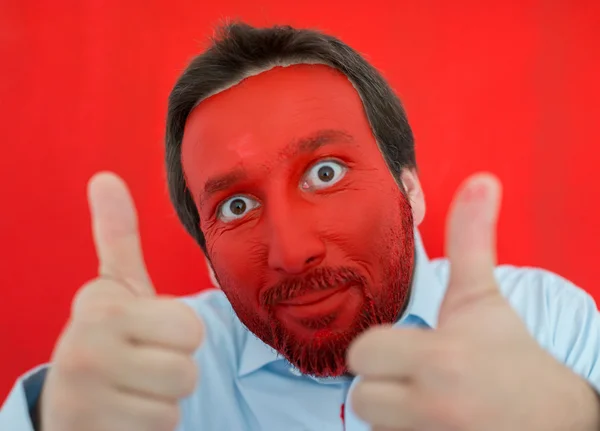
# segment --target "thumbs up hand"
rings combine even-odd
[[[192,355],[203,339],[203,327],[195,313],[181,302],[156,295],[145,267],[137,227],[137,218],[133,202],[125,185],[115,174],[97,174],[90,182],[88,191],[96,248],[99,261],[99,275],[80,290],[73,302],[71,318],[56,347],[41,397],[41,426],[43,431],[173,431],[179,422],[178,400],[192,393],[197,381],[197,371]]]
[[[441,306],[437,331],[403,328],[374,328],[358,338],[348,352],[349,369],[362,377],[352,394],[352,406],[357,415],[373,426],[374,430],[454,431],[559,430],[595,430],[598,426],[598,401],[591,387],[544,351],[530,335],[521,320],[501,294],[494,278],[495,254],[495,227],[500,204],[500,184],[493,176],[479,174],[467,181],[457,193],[448,218],[446,245],[451,271],[448,289]]]

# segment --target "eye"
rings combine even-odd
[[[217,217],[224,222],[229,222],[243,217],[250,211],[260,205],[256,200],[243,196],[235,196],[223,202],[219,207]]]
[[[342,179],[346,173],[347,167],[339,162],[331,160],[327,160],[318,163],[312,166],[306,174],[301,183],[301,189],[321,189],[329,187],[333,185]]]

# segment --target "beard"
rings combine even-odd
[[[408,299],[414,266],[415,251],[412,212],[407,200],[402,199],[399,221],[383,238],[378,257],[375,261],[380,269],[378,284],[370,283],[361,269],[354,266],[332,267],[318,267],[304,274],[287,278],[261,292],[259,296],[260,308],[267,311],[268,319],[258,315],[255,308],[237,296],[234,289],[228,289],[226,285],[221,285],[237,316],[250,332],[274,349],[303,374],[319,377],[337,377],[347,373],[346,354],[351,343],[362,333],[373,326],[394,323],[400,318]],[[301,322],[305,328],[311,330],[309,336],[290,329],[276,316],[276,308],[278,304],[312,292],[340,288],[341,286],[357,289],[362,297],[362,306],[351,323],[342,329],[331,330],[328,325],[336,319],[336,314],[306,319]]]

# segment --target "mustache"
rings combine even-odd
[[[360,272],[355,269],[348,267],[319,267],[303,275],[288,278],[265,290],[260,294],[259,301],[260,305],[264,307],[271,307],[276,305],[282,301],[287,301],[311,292],[327,290],[345,285],[358,285],[363,286],[367,284],[366,279]]]

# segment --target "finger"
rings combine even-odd
[[[423,357],[428,351],[433,350],[429,347],[435,340],[436,336],[435,332],[411,328],[376,327],[360,335],[351,345],[348,351],[348,367],[356,375],[375,378],[390,378],[408,380],[415,378]]]
[[[135,299],[135,295],[128,289],[124,289],[122,283],[112,279],[103,279],[99,278],[91,281],[85,284],[82,288],[78,290],[73,299],[71,310],[74,316],[83,316],[89,320],[94,313],[97,317],[99,310],[105,310],[104,314],[110,317],[108,319],[114,320],[113,316],[118,313],[114,308],[124,309],[128,307],[131,300]]]
[[[446,234],[446,250],[450,263],[450,280],[445,302],[459,303],[463,301],[467,301],[496,289],[493,272],[496,262],[496,228],[501,198],[501,185],[495,177],[489,174],[477,174],[468,179],[459,190],[451,207],[447,223]]]
[[[111,387],[104,389],[97,390],[92,394],[86,394],[86,398],[79,401],[93,405],[93,410],[84,404],[82,408],[91,413],[77,429],[91,428],[98,430],[125,431],[140,430],[175,430],[180,420],[180,409],[178,403],[174,401],[167,402],[149,397],[142,397],[138,394],[121,391],[114,391]]]
[[[121,349],[111,358],[115,363],[106,369],[110,380],[119,390],[165,400],[176,400],[190,395],[194,390],[198,382],[198,374],[197,367],[190,355],[185,355],[175,351],[165,349],[143,346],[130,346],[129,348]]]
[[[132,303],[123,319],[123,329],[125,336],[135,343],[176,350],[185,353],[191,354],[199,347],[204,337],[204,328],[201,320],[190,307],[178,300],[171,299],[157,300],[140,300]]]
[[[358,382],[352,391],[350,400],[352,410],[364,421],[375,427],[387,427],[394,430],[411,429],[415,429],[415,409],[411,407],[412,401],[409,394],[410,390],[409,386],[396,381],[384,380],[375,380],[365,379]]]
[[[144,262],[138,230],[137,216],[134,204],[126,185],[119,177],[111,173],[101,173],[94,176],[90,181],[88,187],[88,197],[92,219],[92,225],[97,254],[99,261],[99,270],[100,276],[116,279],[127,284],[137,295],[148,295],[154,293]]]

